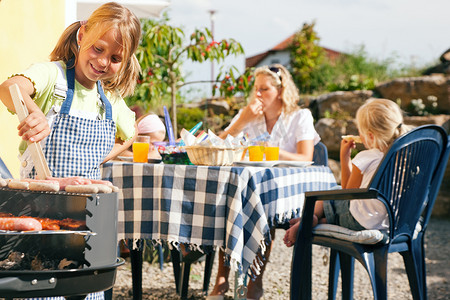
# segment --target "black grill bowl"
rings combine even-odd
[[[123,258],[118,258],[116,263],[112,265],[101,267],[81,269],[43,271],[0,271],[0,295],[3,297],[40,297],[63,296],[67,297],[80,296],[84,296],[90,293],[102,291],[112,288],[114,284],[116,275],[117,267],[124,263]]]

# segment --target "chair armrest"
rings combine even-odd
[[[377,198],[379,194],[376,190],[367,189],[367,188],[363,189],[357,188],[359,189],[340,189],[323,191],[305,192],[305,201],[332,200],[340,200],[361,199],[370,199]]]
[[[306,223],[302,226],[300,226],[299,233],[302,231],[301,235],[306,235],[312,239],[312,225],[315,203],[317,201],[335,200],[334,201],[358,199],[359,200],[371,200],[376,199],[382,202],[386,208],[388,215],[390,226],[394,223],[392,211],[389,202],[375,189],[365,188],[361,189],[342,189],[322,191],[306,192],[305,197],[304,208],[302,214],[302,223]],[[392,231],[389,229],[389,237],[392,238]]]

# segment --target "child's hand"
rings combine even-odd
[[[19,124],[18,128],[19,132],[17,133],[21,136],[23,140],[28,140],[31,142],[39,142],[49,135],[50,129],[47,121],[45,116],[42,111],[38,110],[30,113],[24,121]]]
[[[341,142],[340,151],[340,155],[341,161],[343,160],[350,159],[352,149],[356,148],[356,144],[355,141],[351,140],[342,139]]]

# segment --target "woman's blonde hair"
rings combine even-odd
[[[380,151],[385,152],[396,138],[410,130],[411,126],[403,124],[403,114],[401,109],[394,101],[386,99],[370,98],[357,110],[356,117],[357,126],[360,133],[365,136],[370,132],[374,135],[374,144],[369,146],[373,148],[378,148]]]
[[[283,105],[283,111],[288,114],[298,109],[299,108],[298,103],[300,98],[298,89],[294,83],[292,77],[290,73],[283,65],[279,64],[272,64],[274,65],[260,67],[254,70],[254,74],[255,78],[259,75],[266,75],[271,77],[272,81],[272,85],[281,89],[281,98]],[[254,96],[255,90],[253,87],[252,93]]]
[[[78,31],[84,24],[87,41],[84,45],[85,50],[89,48],[100,38],[107,32],[112,29],[118,30],[121,35],[122,39],[121,43],[123,47],[123,60],[120,69],[112,79],[102,82],[104,89],[110,92],[117,92],[123,97],[133,93],[140,71],[140,66],[134,53],[138,47],[141,35],[141,26],[137,17],[127,8],[115,2],[110,2],[104,4],[94,11],[87,21],[79,21],[72,24],[65,30],[56,45],[50,56],[50,61],[57,61],[61,60],[66,64],[73,58],[75,63],[67,68],[75,67],[77,61],[79,52],[77,40]]]

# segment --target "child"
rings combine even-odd
[[[9,90],[10,85],[18,84],[30,115],[18,126],[19,134],[24,141],[19,146],[22,162],[21,177],[34,177],[33,164],[28,153],[26,141],[36,142],[40,141],[53,177],[62,177],[81,176],[96,179],[100,177],[99,165],[115,156],[131,145],[135,135],[134,114],[127,106],[122,98],[133,92],[140,68],[134,53],[138,47],[141,31],[139,20],[126,8],[116,3],[107,3],[98,8],[87,21],[75,22],[65,30],[50,56],[51,62],[34,64],[22,73],[14,75],[0,86],[0,98],[10,111],[15,111]]]
[[[19,148],[22,164],[21,177],[34,177],[33,164],[27,150],[26,141],[41,142],[42,147],[53,177],[62,177],[81,176],[94,179],[100,179],[100,164],[108,160],[129,147],[134,139],[136,131],[134,114],[127,106],[122,98],[133,93],[140,68],[134,53],[138,46],[141,33],[140,21],[126,8],[116,3],[106,3],[93,12],[88,20],[73,23],[63,33],[50,56],[51,62],[34,64],[22,73],[13,75],[0,86],[0,98],[10,111],[15,112],[9,89],[11,85],[18,84],[30,115],[18,125],[18,131],[23,140]],[[103,299],[103,292],[94,294],[95,299]]]
[[[356,114],[356,121],[360,137],[364,145],[368,150],[361,151],[351,160],[351,151],[355,146],[355,141],[342,139],[340,152],[342,188],[346,189],[367,187],[373,176],[385,153],[394,140],[411,128],[403,124],[402,111],[395,102],[385,99],[369,99],[358,110]],[[339,225],[354,230],[374,229],[383,230],[388,230],[388,217],[385,206],[378,201],[347,200],[349,201],[316,201],[313,227],[319,223],[327,223]],[[291,227],[287,230],[283,240],[287,247],[294,245],[299,225],[299,218],[291,220]]]
[[[148,158],[153,159],[162,159],[157,149],[153,146],[152,142],[160,142],[164,141],[165,137],[166,129],[164,124],[161,120],[156,114],[152,113],[148,113],[140,117],[136,120],[136,124],[138,129],[138,135],[145,135],[150,137],[150,148]],[[125,156],[129,157],[133,156],[132,147],[131,147],[119,154],[119,156]]]

